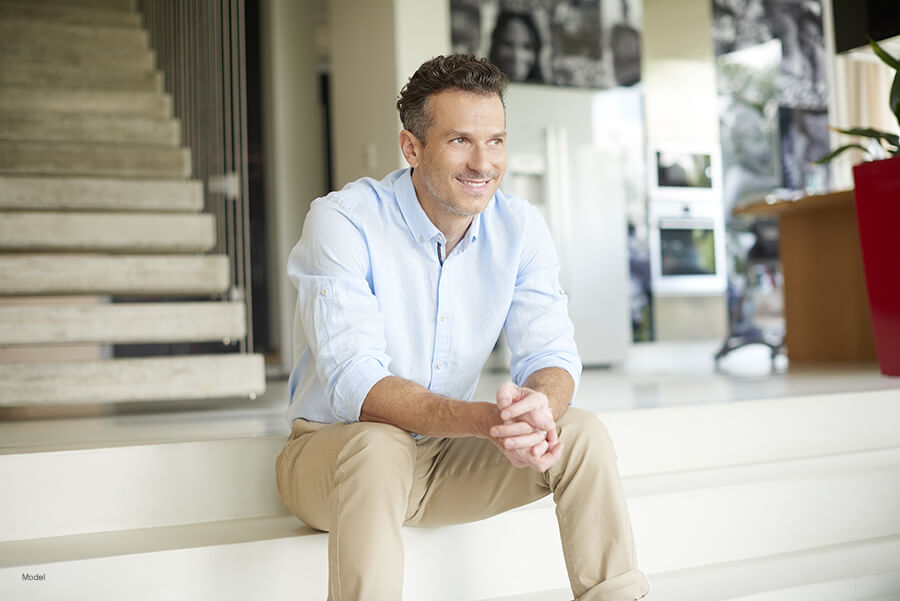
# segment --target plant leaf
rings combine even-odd
[[[900,71],[898,71],[893,81],[889,96],[889,106],[896,117],[898,121],[898,125],[900,125]]]
[[[884,62],[888,65],[897,70],[900,70],[900,61],[889,54],[874,40],[870,37],[866,37],[875,54]]]
[[[851,148],[856,148],[868,153],[868,149],[858,144],[852,143],[841,146],[824,156],[812,162],[815,164],[826,164],[842,153]]]
[[[848,129],[835,129],[835,131],[848,135],[866,137],[884,140],[890,144],[896,146],[900,143],[900,137],[899,135],[870,128],[852,128]]]

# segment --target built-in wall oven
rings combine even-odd
[[[711,150],[683,145],[665,150],[655,149],[651,156],[651,179],[649,189],[649,241],[652,290],[657,296],[721,294],[727,286],[725,260],[724,219],[718,173],[718,153]]]

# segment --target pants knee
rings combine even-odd
[[[595,415],[580,409],[570,407],[559,421],[560,438],[570,451],[584,458],[592,458],[600,462],[616,462],[617,457],[612,440],[606,427]]]
[[[411,481],[415,466],[416,446],[415,441],[409,433],[391,425],[375,423],[359,423],[350,425],[356,431],[348,439],[338,456],[338,470],[343,473],[344,478],[364,479],[372,486],[378,486],[399,484],[404,485]]]

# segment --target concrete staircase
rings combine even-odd
[[[647,601],[888,601],[900,597],[900,389],[881,390],[599,414],[615,440],[642,566],[654,587]],[[327,536],[307,528],[286,513],[275,492],[273,462],[287,435],[282,417],[284,384],[275,384],[262,409],[172,416],[91,419],[75,432],[63,422],[1,427],[0,481],[7,483],[0,507],[0,597],[25,600],[61,599],[277,599],[323,600],[326,596]],[[406,600],[436,601],[562,601],[569,596],[552,503],[545,500],[482,522],[438,529],[406,529]],[[23,573],[45,575],[43,582],[22,580]]]
[[[218,231],[215,215],[203,213],[203,182],[191,180],[191,155],[182,145],[181,124],[173,115],[172,99],[162,88],[162,74],[155,69],[155,56],[132,0],[0,0],[0,361],[0,407],[253,397],[265,390],[263,357],[236,353],[120,359],[108,359],[112,344],[236,342],[248,332],[244,303],[230,301],[230,259],[215,253]]]

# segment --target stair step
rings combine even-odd
[[[0,544],[0,578],[23,600],[62,599],[74,584],[86,599],[182,600],[213,599],[324,599],[327,595],[327,535],[301,527],[291,517],[240,520]],[[723,563],[676,573],[646,571],[652,587],[649,599],[664,601],[867,601],[896,600],[900,575],[896,559],[900,553],[900,537],[883,537],[849,544],[810,549],[737,563]],[[482,533],[468,525],[429,529],[404,528],[405,562],[403,599],[410,601],[564,601],[572,598],[566,583],[549,589],[533,588],[558,568],[510,550],[510,540],[522,540],[522,548],[534,547],[525,532],[497,531],[491,519]],[[38,583],[22,581],[22,573],[44,573],[46,581]],[[816,597],[803,594],[807,587],[815,589]],[[481,565],[472,556],[489,558]],[[771,597],[763,595],[780,592],[783,596]]]
[[[747,561],[722,563],[707,567],[654,574],[651,584],[654,595],[667,601],[713,601],[726,600],[769,601],[877,601],[886,591],[888,599],[900,599],[900,537],[885,537],[848,544],[832,546],[770,556]],[[812,595],[806,594],[809,587],[820,589]]]
[[[132,11],[136,10],[136,0],[30,0],[33,4],[41,6],[48,6],[97,9],[101,9],[113,11]],[[4,2],[19,2],[22,0],[0,0]]]
[[[126,255],[116,256],[60,254],[37,254],[33,255],[0,255],[0,296],[91,294],[158,296],[210,296],[224,293],[231,286],[229,260],[228,256],[193,256],[189,255],[159,256]]]
[[[19,142],[0,141],[0,173],[28,175],[73,175],[158,178],[189,178],[191,174],[191,158],[189,149],[177,148],[126,146],[102,144]]]
[[[900,537],[890,537],[851,544],[799,552],[676,572],[650,575],[652,593],[647,599],[669,601],[895,601],[900,598],[900,564],[891,558],[900,557]],[[567,588],[493,598],[483,601],[564,601],[572,598]]]
[[[4,64],[0,72],[0,86],[74,88],[101,90],[122,90],[160,93],[164,91],[163,76],[159,71],[137,69],[112,65],[104,65],[97,67],[90,65],[73,66],[48,63],[22,61],[11,64]]]
[[[103,46],[73,45],[56,45],[53,40],[41,39],[33,39],[29,41],[16,41],[0,39],[0,68],[4,68],[8,64],[19,62],[47,62],[55,64],[75,66],[87,64],[98,65],[119,65],[141,70],[150,70],[155,68],[155,53],[152,49],[126,48],[112,50]]]
[[[756,400],[740,404],[738,414],[753,413],[776,426],[759,461],[736,466],[730,448],[710,445],[720,466],[712,470],[708,459],[686,462],[676,469],[666,462],[666,454],[680,454],[678,447],[656,447],[655,442],[664,429],[678,429],[697,414],[688,410],[683,417],[661,409],[600,415],[619,449],[627,439],[635,443],[625,454],[619,450],[619,464],[633,517],[641,516],[634,533],[655,543],[641,558],[662,571],[745,556],[776,546],[786,553],[808,539],[844,542],[853,536],[880,536],[879,530],[889,526],[900,533],[900,516],[893,501],[900,492],[900,433],[893,425],[892,390],[847,395],[817,395],[824,413],[834,406],[856,407],[861,415],[856,425],[889,422],[892,438],[868,440],[866,430],[859,429],[854,444],[839,446],[833,455],[812,444],[803,448],[786,447],[778,431],[792,419],[780,420],[778,410]],[[289,392],[274,385],[270,393],[283,403],[255,414],[242,435],[226,413],[151,420],[92,424],[96,448],[74,448],[85,444],[62,433],[42,437],[54,442],[38,446],[36,432],[13,433],[14,423],[0,429],[7,442],[0,458],[0,481],[16,483],[14,490],[0,498],[0,515],[8,516],[0,541],[238,518],[283,513],[274,482],[274,461],[288,436],[281,417]],[[552,502],[546,500],[532,506],[532,532],[556,532]],[[155,499],[152,508],[134,501],[151,495],[171,477],[168,465],[179,465],[184,478],[175,485],[180,494]],[[70,477],[85,484],[65,499],[37,495],[45,483]],[[792,433],[802,440],[809,431],[827,441],[837,428],[818,429],[829,419],[810,414],[807,425]],[[741,434],[736,446],[758,440],[760,435],[752,429]],[[634,453],[660,466],[649,474],[641,472],[641,462]],[[725,415],[712,415],[711,428],[730,422]],[[84,511],[64,512],[59,505],[71,501]],[[664,424],[655,420],[654,411],[664,411],[671,418]],[[676,549],[683,533],[692,541],[690,548]],[[690,535],[693,526],[722,536]],[[212,490],[221,498],[217,505],[205,500]],[[827,525],[815,523],[818,514],[827,515]],[[795,529],[778,530],[789,518]],[[867,508],[847,515],[843,507]],[[134,464],[144,465],[147,472],[133,472]],[[780,449],[785,454],[773,457],[768,448]],[[120,428],[117,438],[111,438],[110,428]],[[42,474],[40,479],[28,480],[26,474]],[[27,518],[35,514],[49,517],[34,521]],[[233,456],[244,456],[246,461],[232,462]],[[246,482],[255,482],[252,492],[246,490]],[[782,401],[782,406],[794,405],[794,400]],[[195,435],[184,423],[194,423]]]
[[[187,303],[159,302],[155,303],[124,303],[81,305],[38,305],[32,304],[0,305],[0,345],[28,345],[90,343],[121,343],[196,342],[240,339],[247,334],[244,303],[232,302],[191,302]]]
[[[900,557],[900,433],[897,429],[898,389],[600,414],[615,441],[641,562],[655,589],[650,598],[671,601],[762,601],[771,590],[787,591],[777,601],[869,601],[896,598]],[[109,416],[105,426],[66,427],[88,441],[83,428],[120,428],[121,443],[111,439],[75,450],[33,445],[41,429],[45,440],[61,441],[61,424],[0,424],[0,480],[9,484],[0,499],[0,581],[12,583],[19,599],[61,599],[75,585],[85,598],[176,599],[326,597],[327,535],[307,529],[284,511],[275,492],[273,463],[287,436],[262,428],[235,436],[215,417],[190,414],[142,416],[142,427],[131,427],[139,416]],[[406,547],[405,599],[547,601],[567,599],[567,582],[552,503],[546,500],[476,523],[433,529],[405,528],[403,534]],[[46,573],[45,583],[22,582],[21,573]],[[147,425],[155,424],[162,441],[148,439]],[[822,595],[838,590],[844,597]],[[700,431],[707,443],[694,440]]]
[[[200,181],[135,180],[83,178],[37,178],[0,175],[0,209],[30,210],[109,211],[133,211],[198,212],[203,209],[203,187]]]
[[[192,355],[157,358],[123,359],[72,362],[0,364],[0,406],[8,407],[41,404],[61,405],[70,404],[153,401],[254,397],[265,391],[265,370],[263,356],[235,352],[215,355]]]
[[[33,0],[3,0],[0,4],[0,19],[19,18],[39,19],[52,22],[76,24],[117,26],[136,28],[141,26],[141,16],[130,9],[126,9],[124,2],[116,5],[112,2],[107,3],[100,1],[93,4],[86,2],[77,4],[58,2],[41,2]]]
[[[73,113],[0,113],[0,140],[13,141],[116,143],[177,147],[181,145],[181,124],[179,120],[138,116]]]
[[[148,50],[148,36],[145,30],[138,28],[129,28],[91,24],[76,24],[52,22],[26,18],[8,17],[0,20],[0,39],[4,39],[4,44],[33,44],[37,39],[65,47],[80,46],[89,46],[96,49],[103,48],[110,52],[127,52],[135,51],[142,52]]]
[[[91,90],[55,88],[7,87],[0,89],[0,112],[41,112],[66,113],[84,113],[114,115],[131,115],[158,118],[169,118],[173,117],[171,96],[161,93],[108,90]]]
[[[23,212],[0,213],[0,250],[15,251],[88,251],[142,253],[203,253],[213,249],[216,241],[215,216],[208,214],[145,214]]]

